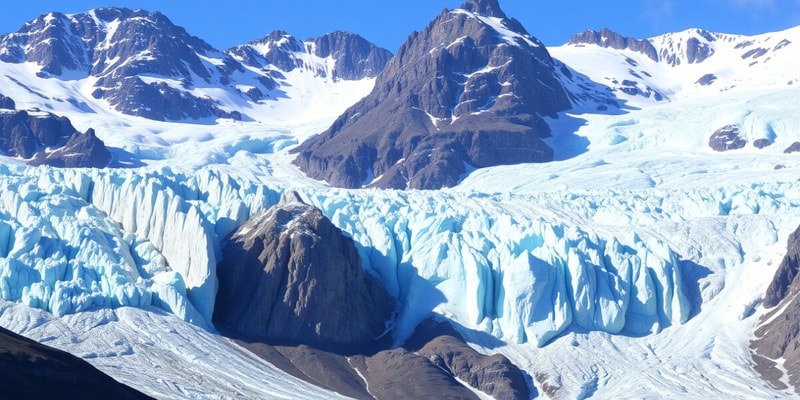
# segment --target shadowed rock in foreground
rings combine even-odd
[[[450,399],[476,399],[475,389],[502,399],[529,399],[530,392],[523,373],[502,355],[486,356],[470,348],[460,334],[447,322],[425,321],[403,347],[391,348],[391,324],[395,303],[378,280],[364,272],[353,240],[347,237],[315,208],[303,203],[296,193],[287,193],[277,206],[250,219],[228,238],[217,273],[220,283],[214,316],[216,326],[252,352],[292,375],[316,385],[350,397],[362,399],[410,399],[427,398]],[[474,389],[466,387],[460,382],[465,382]]]
[[[145,395],[112,379],[81,359],[59,350],[51,348],[0,327],[0,398],[21,399],[149,399]]]
[[[295,193],[285,195],[280,204],[267,212],[253,217],[231,235],[223,250],[223,260],[218,267],[219,287],[214,319],[218,327],[245,338],[274,343],[297,345],[302,344],[319,348],[340,350],[368,345],[377,341],[386,333],[395,305],[378,280],[363,271],[360,257],[352,239],[345,236],[319,210],[304,203]]]

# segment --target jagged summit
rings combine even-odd
[[[270,33],[263,38],[229,49],[228,53],[247,66],[267,71],[289,72],[298,69],[310,71],[314,76],[339,80],[358,80],[375,77],[385,66],[393,53],[371,43],[359,35],[340,31],[331,32],[320,37],[301,40],[282,30],[277,30]]]
[[[578,45],[591,44],[600,46],[606,48],[610,48],[618,50],[623,50],[627,49],[639,52],[647,56],[654,61],[658,61],[659,57],[658,52],[654,46],[647,40],[639,40],[632,38],[623,36],[607,28],[603,28],[601,31],[589,30],[576,34],[565,43],[568,45]]]
[[[217,49],[173,23],[163,14],[140,9],[116,8],[99,8],[76,14],[49,13],[30,21],[16,32],[0,36],[0,62],[10,64],[33,64],[30,80],[14,77],[18,82],[2,82],[13,87],[30,88],[21,93],[23,102],[31,102],[26,98],[28,93],[50,102],[75,103],[75,109],[82,112],[96,112],[95,107],[109,107],[123,114],[164,121],[206,121],[221,118],[253,120],[254,107],[278,98],[287,98],[285,86],[296,86],[298,82],[285,82],[285,73],[300,68],[312,71],[311,79],[360,80],[375,77],[392,55],[388,50],[379,48],[358,35],[336,32],[305,42],[297,40],[286,32],[276,31],[264,38],[225,52]],[[36,92],[40,79],[59,81],[84,81],[83,92],[71,99],[58,99]]]
[[[541,140],[551,133],[541,116],[552,116],[569,107],[570,103],[561,84],[555,76],[553,61],[542,43],[529,35],[516,21],[505,18],[495,1],[469,1],[463,8],[444,12],[420,32],[412,34],[378,77],[372,93],[348,110],[324,133],[305,142],[294,151],[300,153],[295,163],[310,176],[335,186],[433,189],[454,186],[468,169],[526,162],[544,162],[552,160],[554,151]]]
[[[495,17],[505,19],[507,18],[506,14],[501,10],[498,0],[467,0],[459,7],[464,10],[491,17]]]

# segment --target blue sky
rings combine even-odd
[[[46,0],[6,1],[0,13],[0,34],[16,31],[25,22],[50,11],[73,13],[104,6],[139,8],[163,12],[174,22],[218,48],[223,49],[259,38],[276,29],[281,29],[301,38],[315,37],[334,30],[342,30],[360,34],[369,40],[394,52],[413,30],[422,30],[443,8],[457,8],[463,0],[409,0],[401,1],[369,0],[341,0],[337,1],[309,0],[278,1],[270,0],[202,0],[188,1],[166,0],[72,0],[68,1]],[[562,44],[575,33],[588,29],[610,28],[626,36],[641,38],[697,27],[725,33],[754,34],[782,30],[800,24],[800,0],[561,0],[499,0],[505,13],[520,20],[530,33],[550,46]]]

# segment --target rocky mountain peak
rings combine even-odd
[[[0,36],[0,61],[11,63],[33,63],[39,65],[38,76],[43,78],[72,79],[94,78],[92,97],[105,100],[116,110],[123,113],[158,120],[177,120],[213,117],[242,118],[238,113],[222,110],[215,100],[192,92],[199,87],[225,88],[235,92],[234,72],[244,72],[244,67],[232,58],[216,50],[212,46],[175,25],[163,14],[140,9],[116,8],[101,8],[74,14],[49,13],[24,25],[18,32]],[[249,83],[270,89],[268,82],[261,82],[255,77],[247,77],[253,80]]]
[[[396,306],[380,282],[362,269],[362,262],[353,240],[345,235],[318,209],[304,203],[296,192],[286,192],[278,205],[265,212],[252,217],[228,238],[223,249],[223,259],[218,268],[219,287],[214,317],[217,327],[244,338],[279,344],[303,344],[318,348],[341,350],[355,348],[363,349],[373,344],[387,333],[387,325]]]
[[[299,153],[296,164],[311,176],[336,186],[433,189],[455,185],[468,168],[527,162],[551,161],[554,153],[541,139],[551,134],[542,116],[552,116],[571,105],[563,87],[555,75],[553,60],[541,42],[530,36],[516,20],[494,20],[468,10],[504,17],[495,1],[469,1],[464,8],[441,14],[422,31],[411,35],[377,78],[373,92],[348,110],[324,133],[309,140],[294,150]]]
[[[498,0],[467,0],[461,5],[461,9],[485,16],[494,17],[505,19],[507,18],[505,13],[501,9]]]

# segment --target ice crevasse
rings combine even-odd
[[[483,331],[508,341],[545,344],[573,323],[585,329],[619,333],[647,334],[688,319],[692,307],[684,292],[681,273],[676,256],[663,242],[642,240],[636,233],[624,238],[603,239],[574,226],[546,220],[533,209],[503,208],[504,203],[478,196],[450,193],[419,193],[407,194],[383,192],[367,195],[345,193],[333,196],[307,195],[360,243],[366,268],[375,272],[403,307],[397,322],[398,336],[403,339],[431,310],[452,318],[466,327]]]
[[[94,307],[157,306],[204,327],[211,321],[217,287],[216,270],[220,239],[249,217],[249,208],[260,208],[274,201],[275,195],[263,187],[254,189],[253,193],[224,193],[239,187],[232,180],[224,181],[213,173],[187,177],[167,170],[144,173],[129,171],[69,170],[0,166],[0,294],[4,300],[17,301],[61,315],[83,311]],[[246,206],[242,199],[249,199],[259,205]],[[226,205],[209,208],[210,203]]]
[[[378,277],[401,305],[395,323],[397,340],[405,338],[431,311],[453,319],[462,325],[513,342],[532,342],[542,346],[573,324],[589,330],[642,335],[688,321],[692,308],[684,284],[679,256],[658,236],[636,233],[636,229],[606,229],[614,214],[636,225],[662,220],[681,220],[737,213],[777,212],[792,205],[769,193],[787,193],[798,188],[778,187],[726,192],[688,193],[676,195],[629,193],[577,193],[561,192],[513,196],[450,191],[412,192],[299,188],[302,199],[317,207],[357,243],[366,270]],[[200,326],[210,323],[217,286],[216,269],[221,241],[254,213],[278,203],[283,187],[241,181],[209,168],[187,175],[166,168],[144,171],[61,170],[42,168],[0,166],[0,294],[4,300],[18,301],[62,315],[95,307],[158,306]]]

